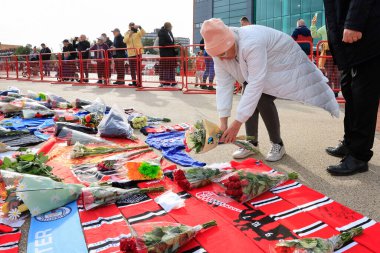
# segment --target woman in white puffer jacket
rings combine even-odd
[[[275,97],[297,101],[325,109],[335,117],[339,117],[339,108],[332,90],[327,84],[327,79],[322,73],[308,58],[297,43],[288,35],[274,29],[258,25],[254,25],[237,28],[229,28],[219,19],[213,18],[204,22],[201,29],[201,33],[205,41],[205,50],[214,58],[217,88],[217,108],[220,119],[221,129],[225,132],[221,140],[227,143],[234,142],[241,126],[251,117],[255,110],[262,94],[267,94]],[[241,83],[247,82],[247,84],[238,106],[236,119],[228,128],[228,119],[231,115],[233,93],[235,80]]]

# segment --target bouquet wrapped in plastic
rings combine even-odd
[[[136,139],[133,135],[133,130],[129,123],[127,118],[125,114],[121,112],[119,108],[115,105],[114,105],[110,111],[101,121],[98,126],[98,130],[100,134],[102,137],[121,138]]]
[[[56,114],[55,115],[53,118],[54,121],[57,122],[61,122],[78,123],[80,120],[80,118],[72,113],[61,111],[55,111]]]
[[[290,240],[281,240],[277,243],[275,247],[271,252],[276,253],[332,253],[336,250],[340,249],[344,244],[352,240],[356,236],[361,234],[363,230],[362,227],[357,227],[345,232],[327,239],[317,238],[305,238]]]
[[[144,145],[131,147],[127,146],[123,147],[117,146],[104,146],[88,147],[78,142],[76,142],[70,154],[71,159],[72,159],[89,156],[94,156],[98,155],[116,153],[125,151],[129,151],[147,148],[149,147],[148,145]]]
[[[217,180],[225,176],[233,170],[229,169],[208,168],[185,168],[177,169],[173,172],[174,180],[181,188],[185,190],[189,190],[202,187],[208,185]]]
[[[81,124],[87,127],[93,128],[97,128],[102,119],[104,115],[99,113],[90,113],[86,115],[80,120]]]
[[[62,97],[52,94],[48,94],[48,100],[47,100],[50,104],[52,108],[56,108],[65,109],[71,108],[73,107],[71,103]]]
[[[72,165],[72,171],[80,181],[88,183],[105,182],[117,182],[133,180],[140,180],[143,178],[137,170],[133,175],[128,175],[128,174],[123,165],[128,161],[133,159],[141,154],[154,151],[150,148],[146,148],[148,149],[143,149],[133,152],[117,154],[107,158],[99,162],[95,163],[88,163],[77,165]],[[160,177],[161,173],[157,173],[157,177]],[[129,176],[133,179],[127,177]]]
[[[0,170],[0,197],[4,203],[2,204],[1,209],[4,218],[8,218],[12,220],[17,220],[21,215],[23,213],[29,210],[32,216],[34,216],[53,210],[77,199],[80,195],[82,186],[73,184],[67,184],[58,182],[46,177],[24,174],[8,171]]]
[[[159,165],[152,162],[148,162],[126,161],[126,159],[114,160],[116,159],[107,159],[97,164],[98,171],[104,171],[117,170],[121,173],[124,173],[126,175],[125,179],[136,181],[143,180],[148,180],[161,179],[163,175],[163,171]],[[145,152],[147,150],[141,150]],[[150,151],[152,149],[147,149]]]
[[[91,113],[97,113],[104,114],[106,112],[107,108],[107,107],[103,100],[99,98],[96,98],[95,100],[88,105],[83,105],[82,108],[87,111]]]
[[[172,253],[176,252],[179,248],[187,243],[197,235],[200,231],[217,225],[215,221],[211,221],[206,223],[192,227],[178,223],[164,222],[157,222],[141,223],[129,226],[131,231],[132,236],[129,238],[123,238],[120,242],[120,248],[121,252],[132,253]]]
[[[162,186],[158,187],[144,188],[124,189],[112,187],[104,186],[99,186],[97,187],[88,187],[82,189],[82,202],[85,209],[88,210],[101,206],[110,204],[115,203],[119,200],[139,194],[164,191],[166,189]]]
[[[279,185],[283,183],[289,179],[294,179],[298,178],[298,174],[294,173],[284,174],[276,172],[274,173],[260,172],[253,170],[246,169],[242,169],[235,172],[231,173],[227,180],[223,181],[223,183],[226,188],[225,194],[230,196],[234,198],[238,201],[242,203],[246,202]]]
[[[185,143],[186,149],[189,153],[192,149],[197,153],[204,153],[216,148],[223,133],[217,125],[209,121],[204,119],[204,120],[198,122],[185,133]],[[234,144],[240,147],[251,151],[255,153],[257,152],[256,148],[252,144],[245,140],[252,140],[254,137],[238,136]]]
[[[27,119],[34,118],[53,117],[55,112],[44,106],[36,102],[24,102],[23,105],[22,114],[23,112],[23,118]]]

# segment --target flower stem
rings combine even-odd
[[[213,221],[210,221],[201,225],[203,229],[205,229],[215,226],[217,226],[217,224],[215,220],[211,220]]]
[[[157,192],[161,192],[165,190],[166,189],[162,186],[158,186],[160,187],[143,188],[139,189],[140,192],[143,193]]]
[[[288,173],[288,178],[290,179],[294,179],[292,180],[297,179],[298,179],[298,173],[294,172],[290,172],[292,173]]]

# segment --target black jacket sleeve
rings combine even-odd
[[[201,50],[203,51],[204,49],[204,39],[203,37],[199,43],[201,44],[200,49]]]
[[[167,46],[174,45],[174,43],[171,39],[168,32],[165,30],[161,30],[158,35],[159,37],[159,46]]]
[[[375,2],[375,0],[351,0],[349,5],[349,9],[347,14],[345,23],[344,28],[363,32],[364,29],[366,25],[369,15],[370,12]]]

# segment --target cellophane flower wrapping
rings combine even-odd
[[[164,188],[162,187],[143,188],[123,189],[114,187],[102,186],[97,186],[93,187],[82,188],[82,195],[81,199],[84,207],[87,210],[89,210],[97,207],[115,203],[119,200],[138,194],[160,191],[164,191]]]
[[[60,129],[59,128],[59,133],[57,130],[55,135],[58,139],[66,141],[68,146],[71,146],[77,144],[75,143],[80,143],[84,145],[91,144],[99,143],[104,144],[116,146],[116,144],[112,142],[106,140],[95,136],[90,134],[84,133],[80,131],[76,131],[76,130],[65,127],[64,127]],[[77,128],[80,129],[81,127],[86,128],[82,126],[78,126]]]
[[[87,105],[83,105],[82,108],[87,111],[91,113],[97,113],[104,114],[106,111],[107,107],[103,100],[99,98],[96,98],[91,104]]]
[[[125,114],[121,111],[117,105],[114,105],[108,114],[104,116],[98,126],[98,130],[100,134],[102,137],[121,138],[136,139],[133,135],[133,130],[129,123],[127,118]]]
[[[55,111],[55,116],[53,118],[54,121],[57,122],[63,122],[78,123],[80,120],[81,119],[77,116],[75,114],[64,111]]]
[[[259,171],[252,169],[240,169],[230,174],[228,178],[222,182],[226,188],[225,194],[234,198],[238,201],[242,203],[246,202],[279,185],[283,183],[289,179],[294,179],[298,178],[298,174],[294,173],[285,174],[277,172],[271,173]]]
[[[99,124],[104,116],[104,114],[97,112],[93,112],[95,113],[90,113],[82,117],[80,123],[81,121],[81,124],[87,127],[96,128],[97,128]]]
[[[65,109],[71,108],[73,107],[71,103],[62,97],[49,93],[48,94],[48,100],[47,100],[50,104],[52,108],[56,108]]]
[[[212,183],[232,172],[232,169],[228,168],[219,168],[197,167],[192,168],[184,168],[176,169],[173,173],[174,180],[181,188],[185,190],[189,190],[202,187],[208,185]]]
[[[175,253],[179,248],[187,243],[197,235],[202,230],[216,225],[216,221],[211,221],[202,225],[193,226],[184,225],[179,223],[165,222],[154,222],[134,224],[130,226],[131,234],[131,238],[125,238],[120,241],[120,248],[121,252],[136,253]]]
[[[204,120],[195,122],[197,123],[185,132],[185,140],[188,151],[193,149],[197,153],[204,153],[209,151],[213,149],[217,146],[222,135],[222,132],[219,127],[215,124],[205,119]]]
[[[332,253],[336,250],[340,249],[344,244],[352,240],[356,236],[360,235],[363,231],[362,227],[357,227],[346,231],[341,233],[341,234],[333,236],[327,239],[320,238],[316,237],[312,238],[305,238],[290,240],[280,240],[275,246],[270,248],[270,253]]]
[[[23,118],[27,119],[34,118],[38,118],[54,116],[54,111],[51,110],[45,106],[40,104],[36,102],[23,102],[23,108],[22,110]]]
[[[0,193],[1,197],[4,202],[1,207],[4,218],[5,217],[15,220],[19,218],[23,212],[29,210],[32,216],[34,216],[53,210],[77,199],[80,195],[82,186],[74,184],[69,184],[58,182],[46,177],[24,174],[2,170],[0,172]]]

